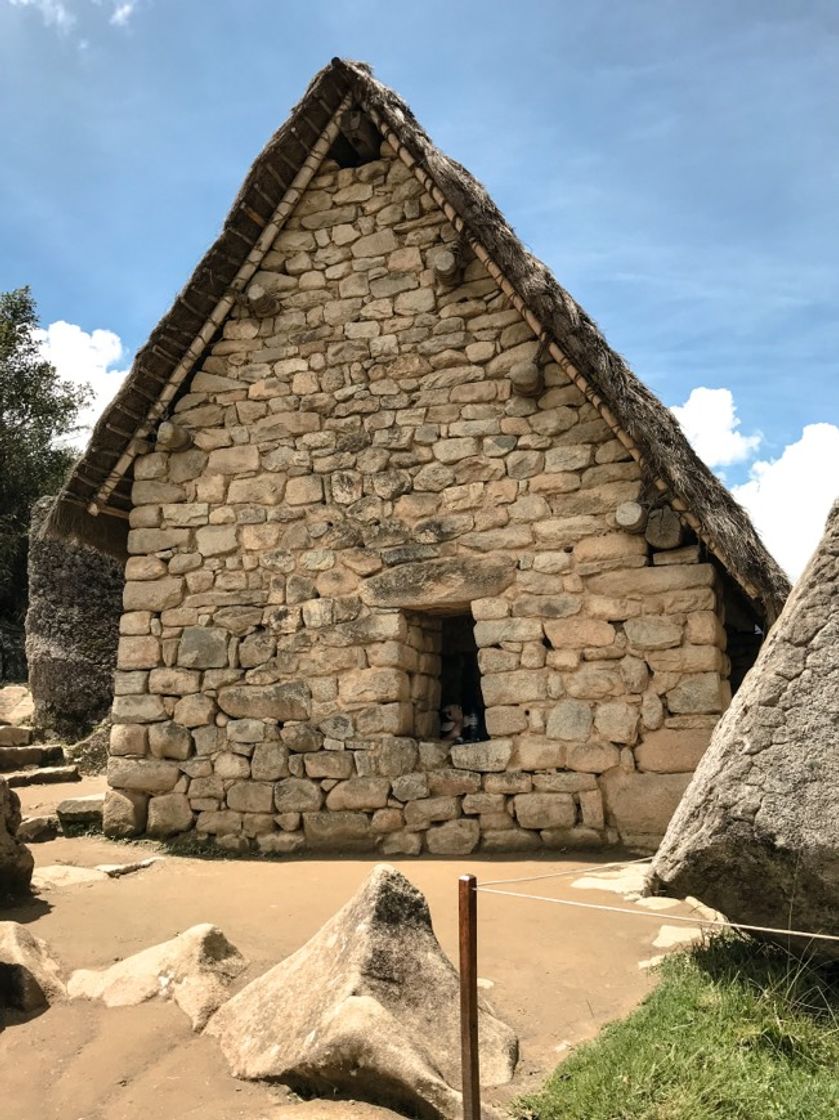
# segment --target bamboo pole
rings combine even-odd
[[[463,1120],[481,1120],[478,1030],[477,958],[477,882],[475,876],[467,874],[459,877],[459,961],[460,983],[461,1059],[463,1106]]]

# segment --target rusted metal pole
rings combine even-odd
[[[475,876],[467,874],[459,877],[459,952],[460,988],[461,1056],[463,1104],[463,1120],[481,1120],[478,1030],[477,952],[477,881]]]

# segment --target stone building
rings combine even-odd
[[[53,510],[48,532],[70,534],[127,556],[105,826],[113,833],[166,835],[193,828],[231,850],[380,850],[385,853],[450,853],[658,841],[729,697],[732,647],[741,675],[787,595],[788,584],[738,505],[692,451],[671,413],[640,383],[543,265],[527,253],[479,183],[433,146],[406,105],[362,66],[336,59],[321,72],[250,171],[220,235],[142,351]],[[441,705],[454,738],[440,737]]]

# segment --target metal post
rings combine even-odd
[[[462,1069],[463,1120],[481,1120],[478,1033],[477,954],[477,882],[475,876],[466,874],[459,878],[459,954],[460,980],[461,1062]]]

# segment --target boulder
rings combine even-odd
[[[153,998],[173,999],[190,1020],[194,1030],[201,1030],[211,1015],[228,997],[229,984],[246,968],[246,961],[218,928],[210,924],[201,924],[192,927],[170,940],[142,951],[103,970],[78,970],[71,975],[67,987],[69,998],[100,999],[109,1007],[134,1006]]]
[[[460,1117],[459,1006],[457,974],[435,938],[427,904],[421,893],[390,865],[378,864],[356,895],[298,951],[246,987],[216,1013],[206,1030],[217,1038],[234,1075],[245,1079],[269,1079],[319,1092],[343,1092],[427,1117]],[[480,1013],[481,1072],[485,1085],[501,1084],[511,1080],[517,1057],[517,1039],[483,1002]]]
[[[9,787],[6,781],[0,778],[0,898],[17,896],[28,893],[35,861],[28,849],[17,837],[16,833],[21,822],[20,801],[15,791]]]
[[[25,926],[13,921],[0,922],[0,1021],[6,1009],[27,1013],[43,1010],[52,1003],[63,998],[66,994],[60,965],[51,955],[47,945],[31,933]]]
[[[735,922],[836,934],[839,930],[839,798],[835,779],[839,759],[839,503],[831,513],[822,542],[793,591],[712,738],[654,859],[649,888],[680,897],[694,895]],[[839,944],[783,938],[789,948],[839,959]]]

